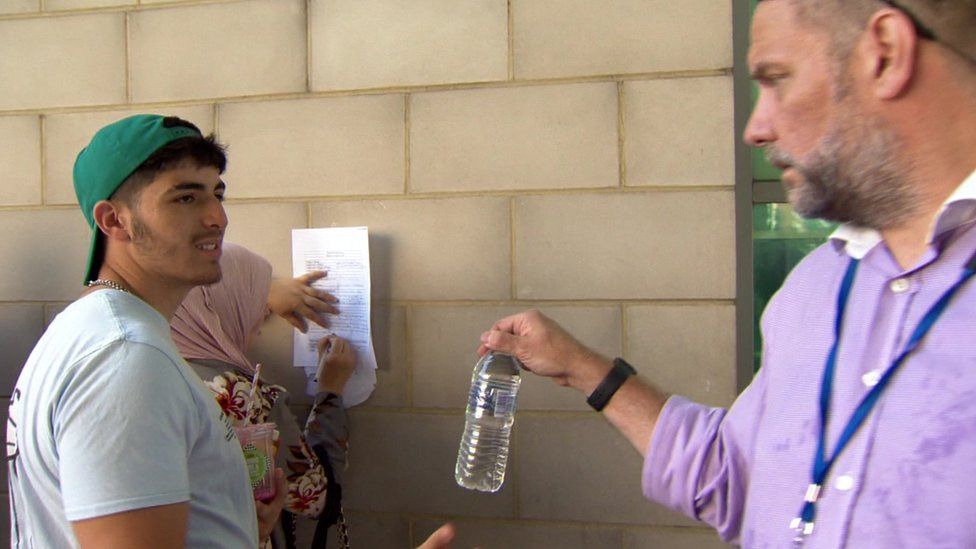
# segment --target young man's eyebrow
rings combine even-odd
[[[170,190],[170,192],[176,192],[189,190],[200,191],[205,191],[209,186],[200,182],[187,181],[189,182],[184,182],[174,185]],[[226,184],[222,180],[216,185],[215,190],[226,190]]]

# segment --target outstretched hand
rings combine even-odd
[[[338,314],[339,310],[334,305],[339,300],[327,292],[316,289],[311,285],[316,281],[328,275],[325,271],[313,271],[291,279],[284,279],[276,278],[272,280],[268,298],[268,306],[271,312],[281,317],[303,333],[307,332],[308,327],[307,319],[323,327],[327,327],[327,321],[324,314]]]
[[[479,354],[483,355],[489,351],[498,351],[515,356],[527,370],[551,378],[559,384],[571,386],[585,395],[591,395],[612,368],[612,362],[579,342],[558,324],[538,311],[530,310],[498,320],[490,330],[482,333]],[[657,419],[667,399],[667,394],[635,377],[630,377],[604,411],[609,421],[620,430],[642,455],[646,453]]]
[[[449,523],[446,523],[437,530],[421,545],[416,549],[449,549],[450,545],[456,534],[453,524]]]
[[[600,381],[610,368],[610,361],[584,346],[557,323],[537,310],[530,310],[498,320],[490,330],[483,333],[478,353],[482,356],[489,351],[499,351],[516,357],[526,369],[539,375],[551,378],[560,385],[570,385],[586,392],[591,391],[592,380]]]

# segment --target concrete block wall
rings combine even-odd
[[[644,375],[672,390],[711,404],[729,404],[735,395],[732,37],[731,0],[98,0],[6,0],[0,3],[0,174],[0,259],[6,267],[0,286],[0,395],[9,395],[20,368],[48,321],[79,293],[87,244],[86,227],[75,203],[70,175],[74,157],[97,127],[133,112],[160,112],[188,118],[229,145],[228,238],[267,256],[281,275],[289,275],[291,228],[368,225],[371,237],[374,343],[379,361],[378,386],[371,400],[350,411],[352,434],[346,503],[355,547],[414,546],[446,519],[459,524],[459,547],[664,548],[721,547],[713,533],[642,498],[639,488],[640,457],[577,393],[528,374],[522,386],[507,482],[495,495],[468,492],[454,485],[453,468],[478,335],[500,316],[538,306],[606,355],[626,357]],[[300,373],[291,367],[291,330],[281,321],[265,328],[255,353],[293,393],[297,408],[305,404]]]

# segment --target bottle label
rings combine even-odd
[[[471,387],[470,401],[474,408],[482,411],[483,414],[495,417],[504,417],[514,413],[516,404],[516,396],[513,392],[493,387],[482,389],[477,386]]]
[[[494,397],[495,395],[494,417],[504,417],[514,413],[516,403],[515,394],[507,391],[496,391]]]

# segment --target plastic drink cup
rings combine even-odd
[[[256,500],[266,501],[274,498],[276,490],[274,479],[274,441],[275,423],[258,423],[235,428],[236,434],[241,444],[251,486]]]

